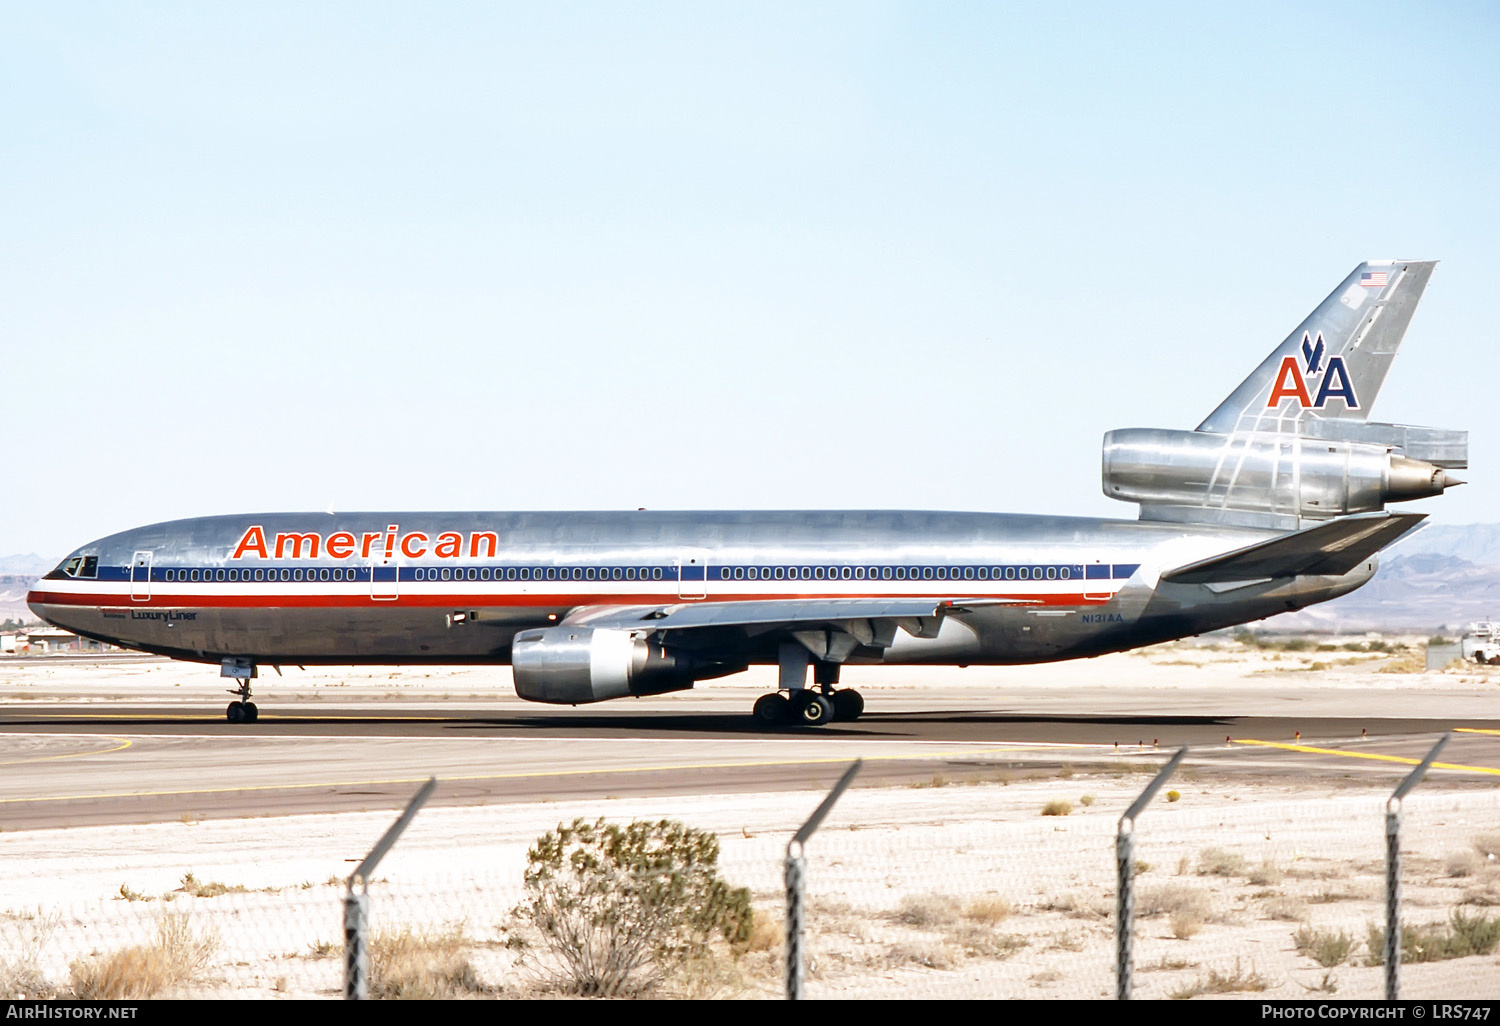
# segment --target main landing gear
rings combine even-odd
[[[864,710],[864,700],[858,691],[850,688],[816,691],[804,688],[785,693],[777,692],[760,696],[753,708],[753,716],[758,724],[768,727],[786,725],[820,726],[831,722],[847,722],[857,720]]]
[[[857,720],[864,710],[864,701],[859,692],[848,688],[837,688],[840,664],[821,661],[813,662],[815,689],[806,688],[806,672],[810,659],[807,651],[802,645],[782,645],[779,653],[780,691],[764,695],[753,706],[753,716],[758,725],[769,727],[786,725],[819,726],[835,721],[846,722]]]
[[[251,696],[251,680],[257,675],[255,664],[244,660],[224,659],[221,665],[221,676],[239,681],[239,687],[230,689],[228,693],[240,696],[238,700],[227,705],[226,716],[228,722],[234,724],[250,722],[256,722],[258,718],[258,710],[255,704],[249,700]]]

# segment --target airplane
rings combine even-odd
[[[1426,515],[1386,511],[1386,504],[1432,496],[1462,482],[1447,472],[1467,467],[1468,432],[1369,421],[1368,416],[1436,262],[1363,262],[1194,430],[1131,428],[1104,435],[1102,487],[1110,498],[1139,504],[1138,519],[904,511],[265,513],[177,520],[114,534],[77,548],[28,595],[28,606],[48,623],[109,644],[212,664],[235,685],[225,717],[235,724],[259,719],[250,688],[260,666],[324,664],[510,664],[516,694],[533,702],[573,705],[674,692],[760,664],[778,667],[778,688],[754,702],[753,718],[764,727],[857,720],[865,706],[859,691],[838,685],[844,665],[1000,665],[1091,657],[1212,631],[1333,599],[1371,580],[1380,550],[1419,525]]]

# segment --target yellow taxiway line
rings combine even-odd
[[[1390,762],[1407,765],[1419,765],[1422,759],[1363,752],[1357,752],[1253,739],[1233,739],[1233,744],[1262,746],[1305,753],[1339,756],[1351,758]],[[1436,762],[1429,768],[1438,769],[1446,769],[1500,776],[1500,769],[1488,767]],[[1500,733],[1495,731],[1486,731],[1486,733]]]
[[[0,761],[0,766],[12,766],[95,755],[104,755],[119,751],[132,746],[133,741],[123,738],[107,738],[121,743],[109,748],[47,756],[38,756],[30,758],[4,761]],[[50,735],[54,736],[94,736],[92,735]],[[49,735],[39,735],[45,737]]]

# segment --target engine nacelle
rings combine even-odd
[[[1111,498],[1158,506],[1212,508],[1317,518],[1381,510],[1387,502],[1417,499],[1439,494],[1447,487],[1462,483],[1434,464],[1396,454],[1384,445],[1274,433],[1231,434],[1155,429],[1126,429],[1105,434],[1103,454],[1103,490]]]
[[[625,630],[564,626],[523,631],[515,636],[511,655],[515,692],[525,700],[555,704],[582,704],[629,696],[650,695],[691,688],[695,681],[695,659]]]

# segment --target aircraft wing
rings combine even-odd
[[[599,628],[662,630],[710,627],[766,628],[836,623],[859,620],[908,620],[937,618],[981,606],[1012,604],[1031,604],[1030,600],[936,598],[826,599],[801,599],[738,601],[702,601],[653,606],[587,606],[574,609],[562,623]]]
[[[814,658],[840,663],[860,648],[883,650],[893,645],[898,628],[919,639],[937,638],[945,616],[988,605],[1033,604],[1030,600],[899,597],[859,599],[803,599],[697,602],[635,607],[600,606],[575,608],[562,622],[567,625],[649,631],[728,630],[739,634],[745,645],[779,635],[805,646]]]
[[[1352,515],[1178,567],[1161,574],[1162,580],[1175,583],[1199,584],[1289,577],[1303,575],[1342,575],[1419,525],[1426,514],[1376,512]]]

